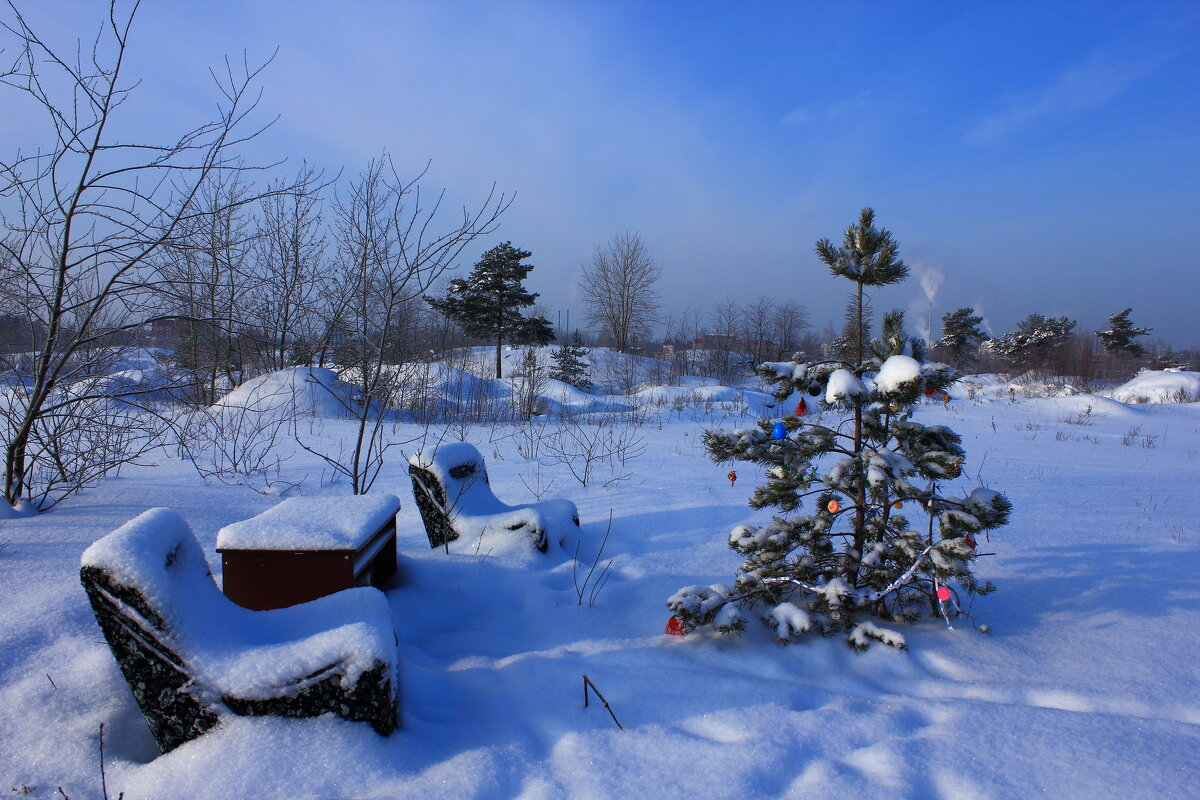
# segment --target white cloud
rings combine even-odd
[[[855,95],[831,102],[818,105],[808,105],[795,108],[783,116],[782,121],[784,125],[795,127],[801,126],[820,119],[837,119],[851,115],[855,115],[878,106],[879,102],[873,90],[865,90]]]
[[[1004,108],[985,117],[966,135],[969,143],[981,145],[1003,138],[1030,124],[1067,118],[1098,108],[1115,98],[1128,86],[1153,71],[1170,58],[1170,54],[1161,54],[1139,59],[1115,59],[1101,53],[1065,70],[1044,87],[1012,97]]]

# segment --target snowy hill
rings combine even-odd
[[[1162,403],[1195,402],[1200,399],[1200,373],[1180,370],[1144,370],[1132,379],[1114,390],[1110,395],[1115,400],[1125,403]]]
[[[217,409],[234,409],[274,415],[296,413],[326,418],[346,418],[353,409],[361,408],[361,401],[354,387],[338,378],[332,370],[313,367],[293,367],[253,378],[232,390],[216,403]]]

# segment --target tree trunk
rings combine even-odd
[[[859,569],[865,545],[865,510],[866,501],[865,478],[862,467],[862,400],[855,401],[854,412],[854,452],[857,459],[855,469],[858,474],[854,528],[854,549],[857,554],[853,567],[847,570],[847,579],[852,587],[857,587]],[[864,354],[862,308],[863,285],[861,281],[857,284],[857,301],[856,305],[857,325],[857,360],[856,365],[862,365]]]

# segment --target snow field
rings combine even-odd
[[[1000,587],[970,610],[995,632],[986,637],[958,619],[952,632],[937,618],[904,629],[908,651],[876,646],[861,656],[836,639],[779,647],[757,629],[740,638],[664,636],[666,598],[683,585],[731,581],[740,559],[725,544],[733,525],[770,519],[745,504],[760,476],[752,465],[739,464],[736,488],[704,454],[698,435],[729,410],[698,421],[694,409],[637,430],[649,446],[622,484],[580,486],[560,463],[540,465],[547,495],[573,499],[582,519],[579,565],[572,576],[572,553],[450,553],[429,549],[409,488],[404,456],[393,454],[374,490],[399,495],[400,572],[387,596],[399,640],[403,728],[386,740],[364,725],[333,719],[231,718],[215,730],[161,757],[97,628],[78,580],[79,555],[90,543],[152,506],[172,506],[187,520],[219,579],[216,531],[267,509],[279,500],[241,487],[202,482],[191,466],[163,453],[151,465],[131,468],[43,516],[6,520],[0,536],[0,729],[0,792],[32,786],[30,797],[99,797],[97,729],[104,722],[108,792],[129,798],[660,797],[738,798],[831,796],[948,798],[1197,796],[1200,792],[1200,714],[1195,663],[1200,616],[1200,535],[1195,522],[1200,464],[1200,404],[1129,405],[1089,395],[1009,401],[1004,385],[969,399],[955,386],[953,403],[920,405],[921,420],[946,424],[961,434],[969,459],[958,489],[983,484],[1006,493],[1015,505],[1011,524],[982,543],[977,573]],[[536,463],[519,457],[516,436],[496,439],[481,425],[470,434],[486,460],[494,492],[507,503],[530,502]],[[301,495],[336,500],[348,487],[324,482],[316,459],[300,453],[282,467]],[[592,581],[611,559],[610,577],[593,598],[577,596],[605,533],[611,508],[613,527]],[[600,702],[582,708],[585,672],[603,693],[626,730],[618,730]],[[350,422],[326,419],[318,433],[330,445],[350,431]],[[748,426],[753,416],[725,422]]]

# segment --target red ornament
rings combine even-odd
[[[933,397],[935,393],[935,389],[931,387],[927,387],[924,391],[924,395],[927,399]]]
[[[937,596],[938,600],[944,602],[949,600],[951,596],[951,591],[947,587],[943,586],[938,588],[937,592]]]
[[[977,542],[972,536],[968,534],[964,538],[965,543],[969,545],[974,550],[977,546]]]
[[[727,477],[729,480],[732,488],[734,486],[737,478],[737,475],[735,471],[731,470],[728,474]]]
[[[835,499],[828,502],[827,507],[828,511],[832,514],[836,514],[839,510],[840,506],[839,502]]]
[[[800,417],[806,415],[808,411],[808,407],[806,401],[802,398],[797,405],[795,411],[795,416]]]
[[[682,621],[676,617],[672,616],[668,621],[665,628],[664,633],[668,635],[683,636],[687,634]]]

